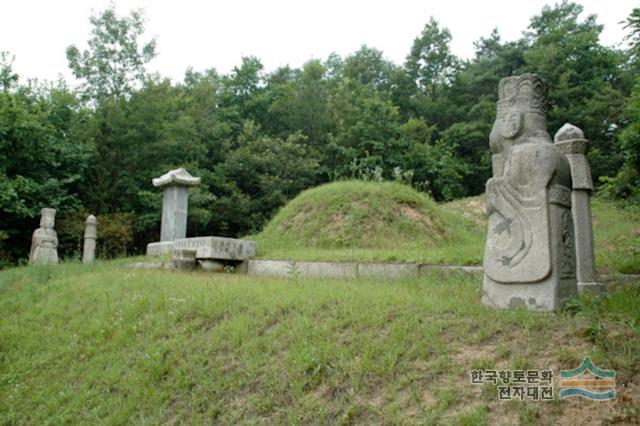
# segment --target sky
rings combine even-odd
[[[133,9],[143,9],[146,17],[145,38],[157,37],[157,55],[146,69],[181,82],[188,66],[197,71],[213,68],[224,74],[240,64],[242,56],[254,55],[260,59],[268,72],[282,66],[299,67],[311,59],[326,59],[331,52],[344,56],[353,53],[364,44],[381,50],[386,58],[398,64],[403,63],[414,41],[432,16],[452,33],[451,50],[460,58],[471,58],[474,53],[473,42],[490,34],[496,27],[504,41],[517,40],[526,29],[532,16],[539,14],[545,4],[551,4],[555,1],[535,0],[478,0],[474,1],[444,0],[325,0],[321,1],[295,0],[182,0],[178,1],[120,0],[115,2],[117,13],[123,16]],[[8,0],[1,6],[0,51],[7,51],[16,57],[13,66],[23,82],[28,78],[55,80],[60,76],[73,84],[77,84],[68,68],[65,51],[68,46],[74,44],[81,50],[86,49],[90,31],[89,17],[108,7],[110,0]],[[577,0],[584,8],[583,18],[590,14],[596,14],[598,23],[605,26],[600,41],[607,46],[622,46],[626,32],[621,24],[638,5],[636,0]]]

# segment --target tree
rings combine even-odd
[[[349,78],[365,85],[369,85],[386,96],[391,84],[391,77],[396,67],[394,64],[384,59],[383,54],[380,50],[363,45],[360,49],[353,54],[347,57],[344,62],[344,77]]]
[[[82,194],[86,189],[83,184],[89,164],[91,146],[86,137],[85,125],[88,112],[82,108],[74,94],[62,83],[44,86],[33,83],[27,86],[12,86],[12,92],[0,92],[0,218],[0,232],[7,240],[5,254],[14,261],[28,254],[29,239],[41,208],[53,207],[62,212],[82,208]],[[14,75],[11,69],[7,67],[7,75]]]
[[[447,93],[448,105],[447,112],[453,123],[441,133],[441,140],[448,146],[455,148],[456,157],[468,167],[463,175],[462,185],[465,195],[474,195],[484,192],[484,185],[491,172],[488,138],[496,113],[497,89],[499,81],[506,76],[518,74],[525,63],[524,56],[527,46],[523,41],[503,43],[495,28],[489,37],[481,39],[475,43],[476,53],[474,59],[466,63],[454,77]]]
[[[631,30],[627,38],[631,43],[630,50],[631,66],[631,73],[635,74],[635,83],[625,108],[624,116],[627,124],[620,134],[620,148],[623,158],[623,165],[617,174],[611,178],[605,178],[604,193],[617,198],[627,199],[636,204],[640,203],[640,78],[637,73],[640,68],[640,8],[635,8],[628,18],[625,28]]]
[[[18,79],[18,75],[15,73],[13,71],[12,65],[15,58],[14,56],[10,56],[9,52],[4,52],[0,52],[0,88],[3,92],[7,92],[17,83]]]
[[[552,7],[545,6],[540,14],[533,17],[525,38],[530,47],[525,52],[525,70],[539,74],[550,85],[549,100],[549,127],[552,134],[566,122],[570,122],[581,128],[592,142],[592,149],[589,155],[595,181],[601,176],[612,175],[618,170],[622,162],[619,146],[612,142],[618,139],[618,132],[621,127],[625,95],[620,69],[625,57],[619,52],[603,46],[598,41],[603,27],[597,23],[594,14],[580,20],[584,8],[577,4],[564,1]]]
[[[345,78],[338,87],[331,100],[332,120],[335,126],[330,135],[323,166],[335,177],[345,177],[354,174],[354,166],[360,171],[381,168],[385,177],[390,179],[393,167],[402,166],[405,149],[404,140],[399,138],[399,129],[400,121],[398,109],[390,100],[384,99],[370,86]]]
[[[145,65],[155,56],[156,40],[154,39],[140,46],[139,38],[144,32],[144,18],[141,10],[132,11],[128,17],[118,17],[113,3],[109,8],[96,16],[89,17],[92,27],[91,36],[88,42],[89,49],[82,52],[74,45],[68,46],[66,53],[69,65],[75,77],[84,80],[83,93],[86,99],[91,99],[99,101],[105,97],[113,97],[117,98],[130,95],[136,84],[142,81],[145,75]]]
[[[305,138],[300,132],[290,135],[287,139],[271,138],[260,134],[260,128],[250,121],[246,121],[238,140],[238,148],[229,154],[224,163],[216,168],[218,188],[212,188],[218,196],[212,207],[212,226],[225,233],[240,234],[258,230],[271,217],[275,210],[297,195],[300,191],[309,187],[314,183],[318,162],[309,153],[309,148],[305,142]]]
[[[421,33],[414,41],[413,45],[405,63],[405,68],[420,89],[434,98],[438,87],[447,85],[457,68],[458,64],[457,58],[450,52],[449,45],[451,38],[451,34],[447,28],[441,28],[436,20],[432,16]]]

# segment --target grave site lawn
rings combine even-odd
[[[331,183],[305,191],[282,208],[259,234],[245,238],[256,240],[258,258],[307,261],[355,261],[412,262],[429,264],[482,265],[487,226],[484,195],[438,204],[427,196],[399,183],[385,182],[344,181]],[[596,266],[601,273],[640,274],[640,213],[638,209],[623,208],[618,204],[595,197],[592,204],[593,211]]]
[[[55,266],[21,267],[0,272],[0,424],[234,424],[380,424],[547,424],[640,423],[640,286],[618,287],[605,298],[584,297],[573,301],[566,312],[555,314],[493,310],[480,306],[481,276],[449,272],[400,281],[280,279],[225,274],[127,269],[125,259],[86,266],[71,262]],[[469,369],[575,369],[588,354],[598,367],[616,370],[617,397],[611,402],[593,402],[575,398],[550,402],[497,402],[495,385],[470,385]]]

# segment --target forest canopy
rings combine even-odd
[[[506,76],[528,72],[538,73],[550,86],[549,130],[552,134],[567,121],[580,127],[593,144],[589,157],[600,194],[637,204],[640,200],[640,8],[635,9],[626,21],[629,49],[617,49],[600,44],[601,27],[595,16],[584,16],[581,5],[564,1],[533,16],[521,39],[503,42],[497,29],[475,43],[475,57],[466,61],[455,56],[450,49],[451,34],[432,17],[410,47],[404,64],[391,63],[379,49],[365,45],[346,57],[333,54],[324,60],[310,60],[300,68],[283,67],[267,73],[258,57],[245,57],[229,74],[220,74],[213,68],[201,72],[188,68],[180,83],[146,71],[145,65],[156,55],[156,40],[140,45],[145,23],[141,11],[118,17],[113,6],[91,17],[92,32],[85,47],[73,45],[66,50],[69,67],[82,84],[75,90],[62,80],[53,83],[25,82],[12,70],[12,54],[3,51],[0,61],[0,264],[14,263],[25,256],[41,207],[58,208],[58,228],[63,256],[79,255],[83,218],[92,212],[101,220],[99,251],[103,257],[139,252],[159,235],[161,192],[151,187],[151,179],[179,166],[202,178],[202,184],[191,191],[188,227],[190,235],[242,236],[260,230],[281,206],[304,189],[340,179],[393,180],[407,183],[441,201],[482,193],[491,168],[488,136],[494,119],[498,81]]]

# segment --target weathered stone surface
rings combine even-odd
[[[173,241],[167,241],[165,242],[155,242],[147,244],[146,256],[160,256],[172,253],[173,251]]]
[[[162,176],[153,179],[152,182],[155,187],[170,186],[195,186],[201,183],[201,178],[192,176],[190,173],[183,168],[179,168],[170,171]]]
[[[567,122],[554,136],[555,145],[564,152],[570,164],[572,179],[572,215],[575,228],[575,241],[578,288],[578,292],[594,292],[598,293],[604,291],[604,287],[597,282],[595,268],[593,231],[591,205],[591,194],[593,190],[593,186],[590,167],[586,155],[590,146],[581,129]]]
[[[359,278],[372,278],[395,279],[411,277],[415,277],[418,276],[419,268],[417,264],[399,263],[357,263],[357,274]]]
[[[196,258],[202,259],[239,260],[244,260],[254,257],[256,253],[256,241],[219,237],[195,237],[191,238],[178,239],[173,242],[174,249],[196,249]]]
[[[196,249],[180,249],[174,248],[173,253],[173,262],[176,269],[181,269],[188,270],[193,269],[197,266],[196,255]]]
[[[568,161],[563,152],[554,146],[547,131],[546,106],[546,85],[538,76],[531,74],[504,78],[500,83],[496,118],[490,137],[490,144],[492,155],[493,176],[487,183],[486,190],[489,221],[484,261],[483,303],[489,306],[506,309],[524,307],[528,309],[550,311],[560,309],[564,301],[576,293],[574,231],[571,209],[571,172]]]
[[[178,186],[172,186],[164,188],[161,227],[161,242],[166,241],[173,241],[173,240],[186,237],[188,209],[188,191],[186,187]]]
[[[357,278],[357,263],[312,262],[281,261],[273,260],[250,260],[248,263],[248,273],[254,275],[292,277],[327,278]]]
[[[82,259],[83,263],[92,263],[95,259],[95,254],[97,235],[97,230],[98,222],[94,214],[87,217],[85,223],[84,238],[83,253],[83,257]]]
[[[201,180],[199,177],[194,177],[183,168],[179,168],[171,171],[161,177],[153,179],[153,185],[157,187],[164,187],[163,200],[161,230],[161,242],[173,240],[186,237],[186,232],[188,208],[188,188],[199,184]]]
[[[224,272],[225,268],[225,263],[221,261],[217,260],[209,259],[203,259],[198,261],[202,269],[208,272],[214,272],[219,273]]]
[[[432,272],[461,272],[471,275],[484,272],[482,266],[472,266],[450,265],[441,265],[419,264],[419,274],[424,275],[428,274]]]
[[[57,232],[54,230],[56,210],[51,208],[43,208],[41,211],[40,227],[33,232],[29,260],[33,264],[56,264],[59,262],[57,250],[58,244]]]

